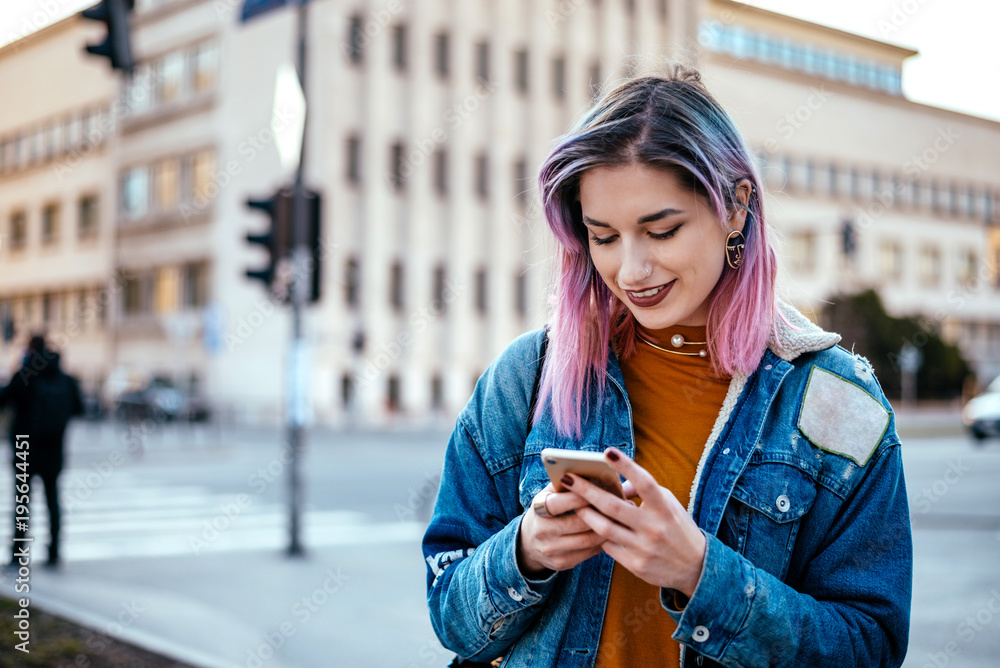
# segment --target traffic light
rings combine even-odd
[[[82,11],[82,17],[89,19],[104,22],[107,27],[107,38],[99,44],[86,44],[86,51],[93,55],[108,58],[113,69],[121,70],[129,73],[133,70],[134,62],[130,45],[130,39],[129,16],[134,7],[134,0],[102,0],[98,4]]]
[[[257,234],[250,233],[246,235],[246,239],[250,244],[263,246],[268,252],[268,263],[265,268],[256,270],[246,270],[246,277],[263,282],[269,290],[273,289],[279,263],[290,255],[290,247],[292,212],[292,190],[282,189],[267,199],[248,199],[245,204],[250,208],[265,212],[271,221],[265,232]]]
[[[246,271],[247,277],[262,282],[285,303],[291,300],[291,279],[297,268],[292,264],[293,237],[292,233],[294,202],[294,190],[284,187],[268,199],[248,199],[246,203],[249,208],[263,211],[269,216],[271,223],[267,231],[259,234],[247,234],[246,239],[249,243],[264,246],[269,254],[268,265],[262,269]],[[308,285],[307,302],[312,303],[319,301],[321,294],[321,265],[322,257],[321,234],[321,196],[317,191],[305,190],[306,212],[305,240],[309,250],[309,262],[302,270]]]
[[[309,280],[309,288],[308,299],[309,303],[314,303],[319,301],[321,294],[321,271],[322,249],[321,209],[322,199],[321,195],[316,191],[306,190],[307,206],[307,237],[312,265]]]

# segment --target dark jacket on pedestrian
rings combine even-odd
[[[71,417],[84,413],[79,383],[60,369],[60,353],[47,349],[30,352],[25,358],[23,365],[13,376],[7,386],[0,390],[0,409],[10,404],[14,410],[10,426],[10,439],[12,446],[16,441],[15,435],[27,435],[30,441],[31,472],[41,474],[57,474],[63,468],[63,441],[66,428]]]

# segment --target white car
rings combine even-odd
[[[965,406],[962,413],[963,422],[973,437],[980,441],[991,435],[1000,436],[1000,377],[996,377],[990,384],[983,393],[970,400]]]

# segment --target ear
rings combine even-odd
[[[749,179],[743,178],[734,183],[734,193],[736,204],[734,210],[730,213],[730,217],[728,223],[730,230],[743,231],[748,211],[750,197],[752,193],[753,187]]]

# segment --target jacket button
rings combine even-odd
[[[789,497],[783,494],[777,497],[776,502],[776,506],[780,512],[784,513],[788,511],[790,507],[790,502]]]
[[[518,602],[523,599],[522,595],[512,586],[508,588],[507,592],[511,599]]]
[[[697,642],[704,642],[708,640],[710,634],[708,629],[704,626],[699,625],[695,627],[692,635],[693,639]]]

